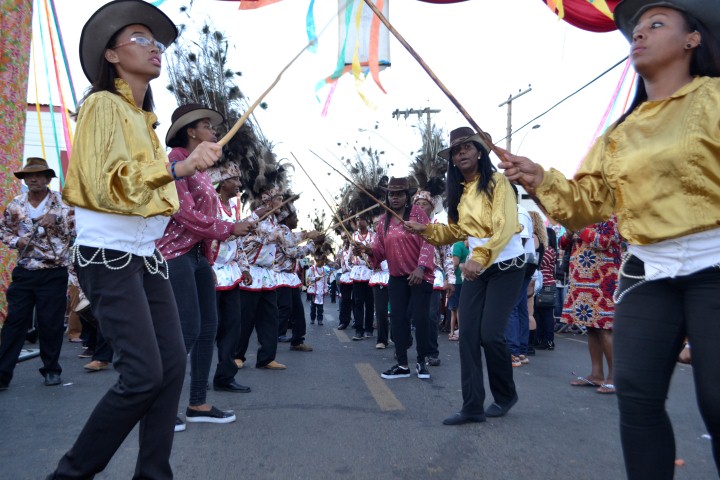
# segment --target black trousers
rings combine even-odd
[[[339,288],[340,288],[341,297],[339,319],[339,325],[343,325],[346,326],[350,325],[352,315],[353,305],[352,293],[353,291],[353,284],[349,284],[341,283]]]
[[[62,373],[59,358],[63,340],[64,326],[64,315],[66,311],[68,274],[66,267],[37,270],[29,270],[17,265],[12,272],[11,283],[6,292],[7,308],[7,317],[0,334],[0,381],[8,385],[13,377],[14,369],[24,344],[27,332],[31,327],[33,320],[33,311],[36,311],[40,354],[43,365],[39,370],[42,375],[49,373]]]
[[[389,296],[388,287],[386,286],[377,285],[373,287],[373,295],[377,325],[377,343],[382,343],[388,346],[389,338],[389,327],[388,312]]]
[[[217,385],[227,385],[233,381],[238,369],[234,360],[237,346],[240,340],[241,330],[241,292],[237,287],[229,290],[217,290],[216,295],[218,314],[218,324],[216,340],[218,355],[218,361],[213,381]]]
[[[104,469],[131,430],[139,423],[139,449],[134,478],[171,479],[173,475],[169,461],[173,441],[175,421],[185,373],[186,357],[177,307],[170,283],[160,275],[148,273],[142,257],[133,256],[129,264],[120,270],[110,270],[104,265],[76,266],[80,285],[91,303],[93,315],[99,320],[102,331],[115,353],[114,367],[119,374],[118,380],[98,403],[73,446],[60,461],[53,478],[58,479],[88,479]],[[105,249],[105,257],[109,260],[120,257],[123,253]],[[90,258],[97,249],[80,247],[83,257]]]
[[[187,353],[190,357],[191,371],[189,405],[198,406],[206,403],[208,381],[212,364],[213,350],[217,332],[218,323],[215,284],[212,268],[201,251],[200,244],[197,244],[187,253],[168,261],[170,280],[174,293],[179,314],[184,341]]]
[[[415,339],[418,363],[424,362],[430,351],[428,314],[433,285],[424,281],[418,285],[412,286],[408,285],[408,276],[390,276],[388,284],[391,328],[398,365],[408,365],[408,358],[407,351],[412,338],[410,322],[411,316],[415,323]],[[408,308],[412,309],[409,315]]]
[[[354,282],[352,288],[353,310],[353,316],[355,324],[355,328],[356,332],[361,334],[365,332],[369,333],[373,333],[374,307],[372,288],[369,286],[369,282]]]
[[[252,332],[256,329],[259,346],[256,359],[256,367],[261,368],[273,361],[276,357],[278,340],[278,317],[277,294],[276,290],[241,290],[241,334],[236,350],[235,357],[246,361],[246,354]]]
[[[280,287],[276,289],[277,295],[278,311],[288,311],[288,320],[292,325],[292,330],[291,345],[296,346],[304,343],[307,326],[302,299],[302,288]]]
[[[511,311],[520,292],[524,276],[524,268],[510,267],[502,271],[496,263],[487,269],[480,277],[473,281],[464,280],[460,298],[460,337],[459,344],[461,368],[461,383],[463,399],[462,412],[471,415],[483,414],[485,397],[482,357],[484,351],[490,389],[495,402],[502,405],[509,403],[516,394],[510,355],[505,339],[505,329]]]
[[[310,317],[313,322],[317,319],[317,320],[320,325],[323,321],[324,309],[324,304],[316,304],[314,297],[311,303]]]
[[[628,480],[648,479],[659,480],[672,479],[674,474],[675,444],[672,426],[665,407],[670,382],[685,335],[691,344],[693,374],[699,410],[712,440],[712,450],[717,468],[720,476],[720,350],[720,268],[709,268],[691,275],[647,282],[628,290],[640,281],[620,276],[620,292],[628,291],[616,306],[613,332],[614,376],[620,413],[620,432]],[[636,276],[644,273],[644,263],[632,256],[625,266],[626,274]]]
[[[439,348],[438,341],[440,317],[440,302],[442,295],[442,291],[433,289],[431,296],[428,319],[429,325],[429,356],[436,358],[439,358]]]

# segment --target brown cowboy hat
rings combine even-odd
[[[412,197],[418,189],[410,186],[410,180],[406,177],[391,177],[386,187],[379,187],[386,192],[393,192],[404,191],[407,193],[408,197]]]
[[[24,178],[26,174],[46,172],[50,172],[50,177],[56,177],[55,171],[49,167],[47,162],[45,159],[37,157],[29,157],[26,162],[26,165],[20,170],[16,172],[13,172],[16,177],[20,179]]]
[[[174,111],[171,117],[172,123],[166,135],[165,141],[167,145],[182,128],[198,120],[208,118],[214,127],[224,122],[224,117],[218,112],[199,104],[187,104],[179,107]]]
[[[178,31],[172,20],[159,9],[143,0],[114,0],[99,8],[90,18],[83,27],[79,44],[80,62],[86,76],[92,84],[97,80],[100,72],[105,50],[111,38],[118,32],[128,25],[139,24],[145,25],[152,33],[155,39],[166,46],[172,44],[178,36]]]
[[[446,160],[450,160],[450,151],[456,145],[468,142],[478,142],[488,153],[490,149],[482,136],[469,127],[461,127],[450,131],[450,146],[438,152],[438,156]]]
[[[616,24],[618,28],[630,42],[632,39],[632,32],[638,19],[644,12],[653,7],[666,7],[687,13],[702,23],[715,35],[717,39],[720,39],[720,0],[663,0],[659,1],[647,0],[622,0],[615,8],[613,13]]]

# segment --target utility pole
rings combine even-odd
[[[428,115],[427,116],[427,121],[426,125],[427,133],[428,138],[431,138],[432,131],[431,124],[431,114],[439,113],[441,110],[434,110],[427,107],[421,110],[413,109],[402,110],[396,109],[392,114],[393,118],[398,118],[402,116],[406,119],[413,114],[417,114],[419,118],[424,114]]]
[[[507,119],[506,142],[506,150],[511,153],[512,127],[512,101],[523,95],[533,90],[530,84],[525,91],[519,91],[519,93],[513,96],[512,93],[507,100],[498,106],[501,107],[507,104]]]

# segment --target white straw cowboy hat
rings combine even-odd
[[[658,1],[648,0],[623,0],[614,9],[614,16],[615,22],[619,29],[628,40],[632,41],[632,32],[637,21],[640,15],[652,7],[666,7],[687,13],[702,23],[718,38],[720,38],[720,0],[662,0]]]
[[[13,172],[16,177],[20,179],[24,178],[26,174],[46,172],[50,172],[50,177],[56,177],[55,171],[49,167],[47,162],[45,159],[37,157],[29,157],[27,160],[26,165],[20,170],[16,172]]]
[[[100,73],[105,51],[110,40],[114,35],[128,25],[139,24],[145,25],[152,33],[155,39],[167,47],[177,39],[178,31],[171,19],[156,7],[142,0],[115,0],[98,9],[85,24],[82,30],[79,47],[81,65],[87,78],[93,83],[97,80]]]
[[[482,136],[469,127],[460,127],[450,132],[450,143],[449,147],[438,152],[438,156],[446,160],[450,160],[450,151],[456,145],[468,142],[478,142],[489,154],[490,149]]]
[[[168,145],[170,142],[181,129],[196,121],[208,118],[214,128],[224,122],[224,117],[218,112],[199,104],[187,104],[179,107],[174,111],[171,117],[172,124],[169,128],[165,138],[166,145]]]

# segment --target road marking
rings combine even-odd
[[[587,341],[575,339],[573,338],[564,338],[564,340],[573,341],[580,343],[587,344]]]
[[[382,411],[396,411],[405,410],[403,405],[385,383],[385,382],[371,365],[367,363],[357,363],[355,366],[370,392],[378,405]]]
[[[350,337],[348,336],[344,330],[339,330],[335,327],[334,326],[333,330],[336,335],[338,339],[341,343],[347,343],[351,341]],[[325,314],[325,318],[326,324],[328,321],[333,322],[335,320],[333,315]]]

